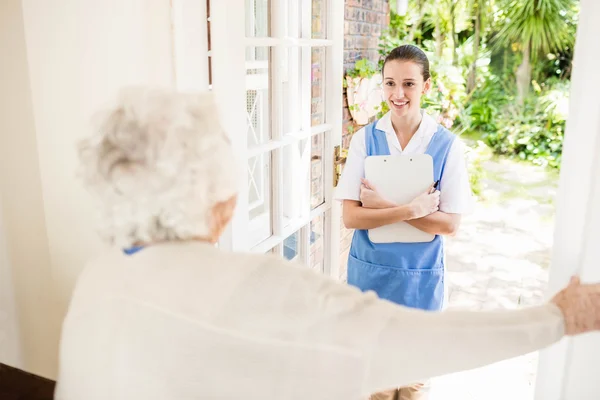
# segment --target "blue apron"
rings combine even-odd
[[[445,267],[444,241],[442,236],[436,235],[432,242],[422,243],[373,243],[369,239],[367,230],[355,230],[352,242],[348,263],[348,283],[364,291],[373,290],[379,297],[404,306],[426,310],[437,311],[442,309],[444,301],[444,271]],[[434,165],[434,182],[441,179],[448,154],[456,135],[439,125],[425,153],[432,156]],[[376,122],[365,127],[366,152],[367,156],[390,154],[385,132],[375,128]],[[439,185],[438,190],[444,190]]]

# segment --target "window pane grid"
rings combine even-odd
[[[324,39],[313,39],[301,38],[285,37],[277,38],[275,37],[263,38],[245,37],[245,45],[249,47],[275,47],[277,46],[286,48],[293,47],[301,48],[310,47],[331,47],[335,44],[332,40]]]
[[[329,136],[331,125],[325,124],[314,128],[309,132],[302,132],[286,134],[282,140],[271,140],[259,145],[250,146],[248,149],[248,158],[256,157],[258,155],[267,152],[293,144],[306,139],[312,138],[317,135],[324,133]]]
[[[311,126],[323,125],[326,121],[326,111],[325,107],[326,101],[325,95],[326,83],[325,79],[326,77],[326,49],[322,47],[311,48]]]
[[[309,260],[306,264],[312,269],[322,273],[324,272],[325,253],[324,249],[325,245],[325,215],[321,214],[311,220],[309,235]]]
[[[318,219],[324,221],[327,210],[327,207],[322,207],[316,212],[311,213],[310,216],[303,219],[295,221],[284,229],[281,235],[273,235],[252,247],[249,251],[259,253],[266,253],[274,250],[279,246],[283,246],[285,241],[293,234],[300,231],[303,228],[307,228],[312,230],[317,228],[310,226]],[[314,235],[311,233],[310,245],[314,242]],[[308,251],[312,252],[312,248]],[[323,228],[324,230],[324,223]]]
[[[311,210],[316,208],[325,202],[325,174],[324,161],[325,139],[325,133],[316,135],[311,138],[311,156],[310,187],[310,206]]]
[[[271,1],[267,0],[245,0],[246,30],[246,36],[253,37],[266,37],[270,35],[270,20],[271,14],[270,10],[271,6]]]
[[[247,9],[251,10],[246,20],[247,78],[246,97],[247,108],[249,176],[249,217],[255,230],[259,221],[269,226],[261,229],[260,241],[252,241],[251,250],[263,252],[274,252],[323,270],[323,245],[313,245],[316,237],[323,243],[323,229],[324,213],[331,207],[326,202],[325,192],[327,151],[326,144],[330,142],[332,127],[327,120],[326,96],[327,72],[325,68],[329,49],[334,43],[328,39],[327,12],[328,0],[246,0]],[[281,13],[285,23],[273,21]],[[268,165],[258,168],[265,158],[269,160]],[[267,204],[269,208],[268,214],[264,209]]]
[[[271,129],[270,125],[271,115],[270,109],[271,99],[271,92],[270,77],[272,73],[270,66],[271,60],[270,49],[266,47],[252,47],[246,49],[246,112],[247,134],[248,146],[254,146],[270,140],[271,136]]]
[[[271,188],[272,188],[270,176],[271,164],[271,153],[266,153],[248,160],[247,166],[248,180],[248,199],[249,237],[250,245],[253,246],[269,237],[272,233],[271,224],[272,217],[271,206]]]
[[[313,38],[325,39],[327,36],[327,0],[312,0],[311,34]]]

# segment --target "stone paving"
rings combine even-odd
[[[484,199],[478,202],[473,214],[464,217],[459,235],[447,241],[447,253],[449,296],[449,309],[480,310],[504,308],[511,309],[540,303],[544,301],[552,243],[554,212],[553,200],[556,194],[558,182],[557,176],[542,169],[526,164],[505,160],[492,160],[484,164],[487,171],[485,182]],[[436,378],[432,384],[431,400],[533,400],[537,359],[537,352],[478,369]]]

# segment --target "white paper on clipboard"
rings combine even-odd
[[[387,199],[399,204],[408,204],[415,198],[426,191],[433,182],[433,160],[431,156],[426,154],[411,155],[371,156],[365,159],[365,178],[372,183],[380,194]],[[369,239],[374,243],[393,243],[397,242],[412,243],[431,242],[436,236],[420,230],[405,222],[400,222],[368,230]]]

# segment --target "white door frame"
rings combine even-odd
[[[333,135],[329,144],[325,149],[332,149],[341,145],[343,128],[343,92],[344,70],[344,34],[345,12],[345,1],[329,0],[329,28],[328,37],[333,41],[334,45],[328,55],[327,62],[328,68],[331,72],[329,78],[332,83],[329,94],[330,98],[327,109],[328,121],[331,121]],[[325,268],[325,273],[336,279],[340,279],[340,259],[341,219],[342,215],[340,203],[334,199],[334,182],[335,178],[334,165],[334,154],[331,150],[326,155],[324,162],[326,170],[331,171],[325,174],[326,200],[331,206],[330,213],[330,221],[325,228],[326,247],[330,252]]]
[[[600,99],[597,94],[600,90],[600,76],[597,71],[600,60],[598,49],[600,4],[597,0],[582,0],[575,52],[568,121],[565,138],[556,217],[552,263],[550,274],[550,293],[554,293],[566,285],[571,275],[579,274],[584,281],[600,281],[600,265],[597,251],[600,234]],[[574,400],[595,399],[600,397],[600,386],[597,363],[600,358],[600,335],[596,333],[572,339],[565,339],[558,344],[541,352],[536,387],[536,400]]]
[[[187,0],[171,0],[171,18],[172,22],[174,75],[177,89],[183,91],[205,91],[209,89],[208,38],[207,4],[206,0],[191,1]]]
[[[235,160],[240,164],[245,165],[247,158],[247,139],[245,134],[236,134],[247,130],[246,121],[246,106],[244,90],[246,84],[245,77],[245,45],[241,39],[245,34],[245,15],[240,11],[245,9],[243,0],[226,1],[210,1],[210,36],[211,48],[210,52],[212,81],[212,87],[219,110],[221,123],[225,131],[229,133],[231,137]],[[247,250],[246,236],[233,233],[248,231],[248,183],[245,170],[240,168],[240,175],[237,208],[230,225],[219,243],[220,247],[231,250]]]
[[[173,34],[173,65],[177,89],[185,91],[201,91],[210,90],[213,82],[217,82],[218,90],[213,91],[219,109],[221,124],[226,132],[236,132],[245,131],[245,104],[243,96],[232,96],[231,94],[244,87],[245,81],[242,72],[245,60],[244,43],[234,40],[244,34],[244,13],[233,13],[226,7],[212,7],[209,16],[208,0],[171,0],[171,15]],[[239,235],[234,238],[231,232],[248,230],[247,223],[242,216],[247,215],[247,181],[240,178],[237,210],[229,227],[222,237],[219,245],[228,249],[245,249],[244,237]],[[247,159],[245,137],[240,136],[231,141],[236,160]],[[228,61],[220,63],[219,68],[209,68],[210,58]],[[219,21],[213,24],[211,20]],[[208,48],[210,41],[212,48]],[[209,29],[211,37],[209,41]]]
[[[249,234],[251,227],[249,216],[249,187],[246,170],[240,174],[240,192],[237,208],[232,225],[218,245],[236,251],[275,252],[283,255],[283,240],[299,231],[298,252],[303,262],[309,262],[310,222],[318,215],[325,215],[324,236],[324,272],[338,276],[340,228],[340,206],[334,202],[333,188],[333,148],[341,143],[342,119],[343,44],[344,3],[336,0],[327,0],[326,14],[322,18],[327,21],[327,39],[311,39],[311,24],[312,0],[301,0],[299,5],[303,20],[302,26],[297,27],[302,33],[300,37],[286,36],[290,21],[286,17],[286,7],[299,1],[271,0],[270,37],[247,37],[245,30],[246,17],[242,11],[247,9],[245,0],[228,1],[212,1],[210,5],[210,25],[212,76],[212,90],[220,107],[223,124],[226,131],[231,133],[236,157],[245,167],[246,161],[260,154],[270,154],[272,191],[270,198],[272,233],[267,239],[255,244],[250,241]],[[310,150],[310,139],[317,134],[324,134],[323,155],[324,204],[311,211],[308,204],[300,202],[303,207],[300,218],[284,221],[283,214],[286,203],[284,180],[288,178],[285,184],[290,186],[289,171],[284,170],[287,160],[286,146],[307,143]],[[271,75],[268,83],[271,87],[271,139],[256,145],[249,145],[247,135],[246,94],[247,76],[245,55],[247,47],[271,47]],[[301,107],[300,130],[289,134],[283,135],[282,107],[291,99],[282,96],[282,78],[294,65],[285,64],[286,60],[298,60],[293,57],[287,58],[287,51],[298,48],[302,62],[298,64],[302,83],[300,90]],[[311,50],[316,47],[326,48],[326,56],[323,62],[325,69],[325,124],[311,126]],[[309,171],[310,153],[303,166]],[[302,182],[303,189],[310,194],[310,188]]]

